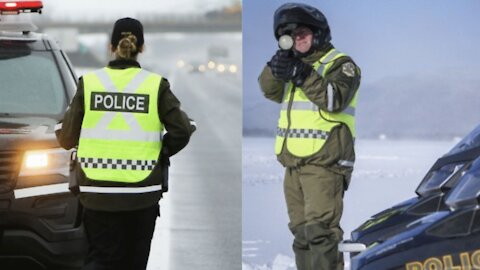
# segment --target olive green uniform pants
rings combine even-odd
[[[284,190],[290,222],[289,227],[294,236],[293,249],[298,270],[343,270],[343,256],[338,251],[338,243],[342,240],[343,232],[339,224],[343,209],[343,176],[332,172],[321,166],[310,165],[306,165],[296,168],[287,168],[284,181]]]

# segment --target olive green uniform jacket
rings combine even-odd
[[[359,87],[361,76],[360,70],[349,56],[338,58],[328,71],[324,78],[316,72],[312,72],[307,78],[301,87],[307,98],[323,110],[327,111],[327,89],[328,83],[332,85],[334,92],[333,108],[332,112],[339,112],[345,109],[349,104]],[[337,162],[341,160],[355,161],[354,143],[354,139],[350,131],[346,125],[339,125],[332,130],[327,141],[321,150],[311,156],[302,158],[290,154],[285,146],[277,157],[280,163],[286,167],[298,167],[306,164],[319,165],[328,168],[334,172],[344,175],[345,185],[344,185],[347,190],[353,168],[338,165]],[[272,74],[270,67],[266,64],[259,78],[259,83],[265,97],[275,102],[280,103],[283,101],[284,91],[286,83],[282,80],[275,78]],[[304,63],[312,64],[316,62],[330,50],[334,47],[330,44],[325,49],[316,51],[306,57],[301,59]],[[354,70],[353,75],[348,66],[354,65]]]
[[[158,98],[158,110],[159,118],[167,131],[163,138],[162,153],[171,156],[175,154],[185,147],[188,143],[191,135],[195,130],[195,126],[191,125],[190,120],[186,113],[180,109],[180,102],[171,91],[169,83],[164,77],[160,84]],[[128,211],[146,208],[158,203],[162,195],[161,191],[136,194],[111,194],[81,193],[79,197],[83,206],[90,209],[104,211]],[[62,123],[62,129],[56,132],[57,138],[61,146],[66,149],[70,149],[78,145],[79,138],[84,115],[84,89],[82,77],[80,79],[76,93],[69,107],[64,116]],[[133,60],[117,60],[109,62],[108,67],[116,69],[123,69],[133,67],[140,67],[139,63]],[[147,185],[151,183],[158,183],[162,174],[160,156],[157,164],[151,174],[140,184]],[[81,185],[88,185],[89,181],[77,163],[77,177]],[[108,181],[95,181],[95,185],[100,186],[110,186],[115,185],[122,186],[125,184]],[[128,185],[135,186],[133,183]],[[165,149],[168,150],[166,154]]]

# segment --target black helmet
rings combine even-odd
[[[330,29],[326,17],[317,9],[308,5],[300,3],[286,3],[278,8],[275,12],[274,17],[274,33],[277,40],[284,34],[290,34],[294,29],[300,25],[304,25],[312,29],[313,35],[313,41],[312,48],[320,48],[322,47],[331,40]]]

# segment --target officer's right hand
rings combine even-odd
[[[267,63],[270,68],[271,68],[273,76],[278,79],[284,80],[285,81],[289,81],[292,77],[292,65],[295,61],[295,59],[291,56],[289,51],[279,49],[269,62]]]

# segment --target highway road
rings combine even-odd
[[[171,159],[170,180],[170,190],[160,202],[161,208],[161,216],[158,220],[151,251],[148,269],[186,270],[184,269],[208,270],[241,269],[241,128],[242,124],[241,109],[242,86],[240,74],[221,74],[212,70],[205,73],[189,72],[183,68],[170,68],[166,76],[171,84],[173,92],[182,101],[182,107],[197,124],[197,128],[187,148]],[[241,39],[229,44],[231,50],[241,50]],[[154,60],[150,59],[146,63],[160,70],[167,70],[166,66],[156,66]],[[216,39],[232,40],[227,35],[220,38],[217,34]],[[197,54],[205,52],[205,47],[200,46]],[[176,45],[169,43],[169,47]]]

